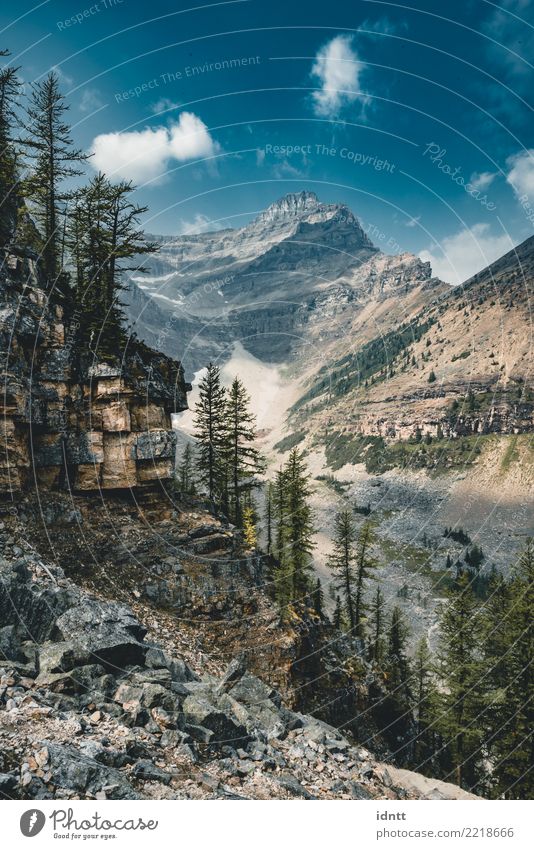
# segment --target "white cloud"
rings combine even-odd
[[[152,114],[157,114],[179,108],[181,104],[166,97],[163,97],[150,105],[150,110],[154,113]]]
[[[494,180],[497,176],[497,172],[474,172],[471,176],[469,182],[472,187],[478,190],[483,190],[489,187]]]
[[[364,104],[370,99],[360,90],[360,78],[363,66],[352,46],[352,36],[340,35],[335,37],[319,50],[312,68],[311,75],[319,80],[321,88],[313,93],[314,111],[318,116],[336,118],[343,107],[357,100]]]
[[[530,201],[534,201],[534,149],[522,151],[508,158],[507,163],[510,169],[507,175],[507,181],[512,187],[518,197],[526,196]]]
[[[491,233],[489,224],[480,223],[475,225],[470,229],[464,229],[451,236],[444,238],[440,244],[432,246],[431,250],[423,250],[418,254],[423,261],[430,261],[434,275],[448,283],[455,284],[463,282],[513,248],[513,243],[507,235],[496,236]]]
[[[219,150],[219,146],[212,138],[207,127],[199,117],[192,113],[184,112],[180,114],[178,122],[169,127],[147,128],[140,131],[111,133],[99,135],[94,139],[91,149],[92,157],[90,162],[95,169],[106,173],[111,177],[121,177],[139,182],[152,181],[158,182],[164,177],[173,160],[180,162],[214,155]]]
[[[197,213],[192,220],[188,221],[184,219],[179,219],[177,227],[177,232],[182,235],[190,235],[216,231],[222,229],[224,225],[219,222],[214,222],[207,216],[203,214]]]
[[[408,220],[405,224],[406,227],[411,228],[418,226],[419,225],[421,216],[419,215]]]
[[[90,113],[99,109],[103,104],[103,103],[100,97],[100,92],[96,89],[85,89],[82,95],[79,105],[79,110],[84,113]]]

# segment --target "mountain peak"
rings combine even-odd
[[[317,195],[313,192],[303,190],[296,193],[289,193],[276,201],[257,217],[256,221],[265,222],[280,218],[287,218],[297,216],[303,212],[311,210],[319,206],[319,201]]]

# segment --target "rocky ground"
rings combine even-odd
[[[340,799],[468,798],[459,788],[380,763],[366,749],[355,745],[334,727],[285,706],[279,693],[252,673],[241,656],[222,669],[213,660],[208,674],[202,654],[193,655],[196,670],[180,655],[165,651],[157,637],[159,622],[149,631],[128,605],[93,595],[66,577],[62,569],[41,559],[27,542],[14,543],[4,530],[4,556],[0,561],[0,653],[0,792],[4,798],[29,799],[131,799],[136,798],[203,799]],[[168,621],[160,626],[167,646],[173,643]]]

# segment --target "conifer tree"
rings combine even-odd
[[[186,442],[178,469],[178,479],[181,493],[185,495],[193,495],[195,491],[194,468],[194,457],[192,445],[189,441]]]
[[[230,512],[234,522],[239,526],[242,521],[242,507],[243,495],[257,485],[256,475],[261,474],[265,469],[265,463],[261,454],[254,445],[256,437],[255,417],[250,410],[250,398],[241,380],[236,376],[229,389],[227,395],[227,407],[226,416],[227,430],[226,437],[227,441],[229,493]]]
[[[499,687],[501,709],[493,719],[493,730],[488,744],[494,766],[495,794],[507,798],[532,799],[534,792],[534,774],[532,767],[534,760],[534,672],[533,668],[534,646],[534,542],[529,538],[514,570],[510,584],[508,604],[505,600],[502,605],[508,609],[500,621],[499,640],[495,646],[491,637],[488,655],[493,656],[492,674],[494,686]],[[495,656],[499,649],[504,650],[500,667]]]
[[[199,398],[195,407],[195,435],[197,442],[197,471],[200,482],[206,489],[210,500],[214,506],[223,499],[226,486],[227,446],[226,405],[226,393],[220,379],[220,369],[211,362],[199,385]]]
[[[356,635],[363,639],[365,635],[364,621],[366,612],[366,607],[364,599],[364,593],[367,585],[367,581],[378,564],[376,559],[372,555],[371,550],[374,540],[374,535],[370,522],[365,522],[359,532],[356,545],[356,582],[354,602],[354,609],[355,631]]]
[[[426,638],[422,637],[417,645],[413,661],[414,692],[416,725],[416,735],[414,741],[414,750],[413,757],[417,765],[424,762],[431,757],[436,748],[436,734],[434,725],[437,709],[437,692],[433,676],[433,662]]]
[[[17,164],[18,156],[15,132],[18,125],[18,119],[16,113],[16,105],[20,89],[20,83],[18,77],[19,68],[7,65],[0,69],[0,247],[4,246],[13,236],[17,221],[18,193],[18,169]],[[9,50],[0,50],[0,58],[9,56]]]
[[[309,502],[311,492],[309,484],[310,476],[306,469],[303,454],[295,447],[290,453],[285,469],[284,479],[287,492],[287,510],[285,520],[286,529],[285,534],[284,557],[287,561],[292,583],[292,600],[297,600],[305,594],[309,587],[309,576],[312,568],[311,553],[314,547],[312,539],[314,531],[312,512]]]
[[[26,182],[25,192],[32,202],[43,237],[42,259],[45,274],[52,285],[56,283],[60,270],[60,243],[63,224],[64,206],[70,197],[70,191],[63,187],[66,180],[82,173],[78,166],[88,158],[82,151],[74,147],[69,126],[64,119],[69,107],[59,89],[59,76],[52,71],[45,79],[32,85],[30,105],[27,110],[27,124],[28,134],[23,141],[33,166]]]
[[[90,347],[92,352],[104,357],[118,355],[125,341],[125,329],[126,319],[120,297],[124,287],[122,280],[125,273],[132,271],[143,271],[141,256],[158,250],[157,244],[147,242],[139,225],[139,218],[147,209],[132,202],[129,196],[135,190],[129,182],[110,183],[100,172],[86,185],[73,195],[73,205],[69,219],[68,242],[76,268],[75,285],[76,300],[80,321],[82,342]]]
[[[478,656],[482,635],[482,622],[478,610],[478,603],[472,591],[468,576],[460,571],[441,616],[440,631],[441,642],[440,651],[440,670],[445,686],[441,699],[440,708],[441,719],[439,725],[455,775],[456,783],[464,787],[475,787],[480,777],[482,756],[481,745],[483,730],[479,717],[482,711],[484,678]]]
[[[285,468],[280,468],[276,473],[273,488],[273,514],[276,528],[273,543],[273,552],[276,558],[276,565],[274,569],[274,578],[275,598],[283,614],[285,614],[292,598],[292,577],[290,569],[289,554],[286,544],[287,532],[287,515],[288,511],[287,496],[287,484]]]
[[[333,552],[327,559],[327,564],[333,574],[332,583],[342,599],[351,631],[354,631],[356,625],[355,610],[355,601],[357,580],[356,565],[356,540],[357,534],[351,510],[346,509],[335,516],[334,526]]]
[[[379,582],[377,584],[374,596],[370,606],[370,637],[369,656],[380,668],[383,664],[385,655],[385,641],[384,637],[385,623],[385,603],[382,591]]]
[[[338,595],[336,598],[336,602],[334,611],[333,616],[333,624],[336,629],[342,630],[343,626],[343,608],[340,596]]]
[[[243,537],[246,549],[255,549],[257,542],[257,534],[254,513],[252,506],[243,506],[242,517]]]
[[[392,609],[387,635],[384,663],[385,679],[387,695],[382,701],[381,708],[377,720],[381,731],[394,753],[398,752],[407,761],[413,756],[413,744],[406,746],[406,739],[413,740],[414,732],[412,708],[413,698],[411,687],[411,667],[408,659],[407,646],[409,631],[400,608],[396,606]]]
[[[273,532],[274,506],[273,485],[271,481],[268,481],[266,489],[265,514],[266,540],[266,550],[269,557],[272,553],[273,545]]]
[[[318,615],[322,617],[323,613],[324,605],[324,597],[321,580],[317,578],[315,586],[313,593],[313,606],[315,611]]]

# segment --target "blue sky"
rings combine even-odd
[[[10,48],[26,82],[56,67],[69,100],[76,142],[95,153],[90,166],[137,182],[139,202],[150,206],[146,227],[154,233],[189,232],[243,224],[285,192],[312,189],[323,201],[348,203],[376,243],[390,254],[406,249],[432,260],[436,273],[453,282],[464,278],[532,234],[534,217],[533,85],[534,9],[531,0],[478,0],[443,3],[413,0],[409,6],[376,0],[312,2],[249,0],[207,4],[96,0],[50,0],[39,5],[9,0],[0,11],[1,43]]]

